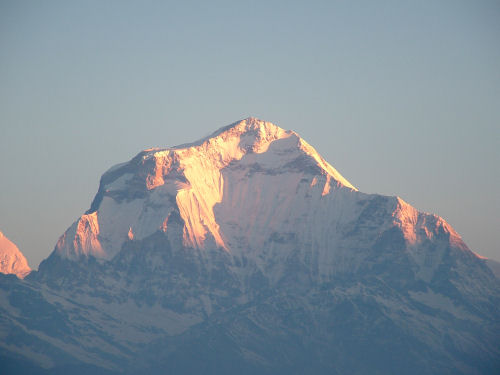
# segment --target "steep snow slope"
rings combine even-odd
[[[399,198],[381,198],[360,193],[311,147],[294,132],[284,130],[270,123],[250,118],[223,128],[206,138],[194,143],[167,149],[156,149],[143,151],[129,162],[112,168],[102,177],[99,191],[89,211],[70,227],[57,243],[56,253],[64,258],[77,259],[82,255],[111,260],[127,241],[144,239],[157,231],[166,232],[171,215],[179,214],[183,223],[182,243],[185,247],[194,249],[219,248],[239,258],[250,258],[258,264],[267,262],[266,257],[286,257],[293,247],[313,256],[320,277],[326,277],[331,273],[358,266],[360,254],[352,251],[353,242],[345,237],[368,203],[380,205],[388,214],[375,228],[379,232],[395,225],[400,228],[409,247],[408,251],[416,263],[424,267],[422,255],[411,249],[440,230],[445,231],[459,248],[467,249],[456,232],[441,219],[434,216],[420,213]],[[274,246],[267,246],[268,256],[262,252],[267,242],[272,242]],[[365,232],[365,236],[376,239],[377,233]],[[431,270],[422,271],[422,277],[430,277]]]
[[[14,274],[19,277],[23,278],[31,272],[31,268],[30,268],[26,259],[24,256],[14,243],[9,240],[1,231],[0,233],[0,272],[6,274]]]
[[[89,212],[81,217],[60,239],[56,247],[56,252],[65,258],[76,259],[81,255],[89,255],[109,260],[119,252],[124,242],[131,239],[143,239],[158,230],[166,230],[169,217],[173,210],[178,210],[184,223],[183,245],[193,248],[204,248],[206,243],[230,251],[225,241],[236,241],[228,225],[223,233],[215,216],[215,207],[223,214],[248,190],[259,199],[262,194],[272,197],[277,193],[293,197],[298,184],[306,184],[326,195],[333,189],[343,186],[354,190],[351,184],[317,154],[315,150],[293,132],[284,130],[272,124],[251,118],[221,129],[210,137],[191,144],[167,149],[145,150],[129,162],[112,168],[102,177],[100,188]],[[267,217],[259,217],[261,208],[270,202],[254,200],[254,196],[244,198],[256,206],[241,225],[245,228],[253,227],[252,235],[271,218]],[[249,177],[260,169],[263,173],[259,173],[263,178],[256,181]],[[277,213],[284,213],[288,207],[279,207]],[[241,176],[241,171],[249,170],[248,176]],[[281,206],[293,203],[285,201]]]
[[[399,198],[359,192],[294,132],[286,131],[270,123],[250,118],[225,127],[200,141],[171,148],[145,150],[128,162],[112,167],[102,176],[98,192],[88,211],[71,226],[59,240],[53,253],[25,281],[0,276],[0,359],[7,358],[18,368],[26,359],[51,371],[97,367],[102,371],[166,373],[351,373],[490,373],[500,365],[499,282],[481,259],[468,249],[459,236],[441,217],[420,212]]]

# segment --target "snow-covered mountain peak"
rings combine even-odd
[[[210,135],[192,143],[176,146],[171,149],[179,149],[200,146],[204,144],[215,144],[219,146],[223,143],[228,143],[234,145],[236,140],[239,148],[246,150],[251,150],[254,152],[264,152],[269,144],[271,142],[278,139],[285,138],[292,134],[297,134],[292,131],[287,131],[269,122],[257,119],[257,118],[250,117],[220,128]]]
[[[243,237],[254,236],[254,243],[259,243],[259,236],[253,232],[266,220],[278,221],[276,214],[261,207],[271,204],[276,195],[294,197],[299,191],[299,185],[306,187],[299,194],[325,196],[333,189],[347,188],[349,192],[357,190],[319,155],[316,150],[294,132],[285,130],[271,123],[253,118],[248,118],[219,129],[211,135],[193,143],[168,148],[144,150],[130,161],[113,167],[102,176],[99,189],[89,211],[73,224],[59,240],[56,246],[56,253],[64,257],[75,259],[83,255],[106,259],[112,259],[127,241],[143,239],[157,231],[167,232],[168,223],[172,215],[179,217],[183,225],[182,242],[185,247],[203,249],[207,246],[220,248],[229,251],[234,247],[234,232],[227,223],[228,218],[240,220],[242,226],[254,229],[246,233]],[[284,200],[279,212],[284,214],[292,209],[293,199]],[[235,199],[252,201],[251,207],[241,204],[235,209]],[[264,213],[268,218],[258,217],[259,212]]]
[[[287,238],[303,248],[310,246],[312,237],[316,240],[315,248],[324,259],[320,272],[329,273],[337,255],[347,259],[349,254],[336,255],[328,249],[345,237],[346,228],[350,227],[368,201],[374,207],[381,207],[390,214],[384,225],[399,228],[409,248],[416,246],[441,233],[458,248],[467,249],[459,235],[442,218],[421,213],[399,198],[378,199],[373,195],[369,200],[359,192],[329,164],[305,141],[295,132],[284,130],[274,124],[253,118],[249,118],[219,129],[211,135],[193,143],[168,148],[144,150],[131,160],[113,167],[102,176],[98,192],[88,212],[73,224],[59,240],[56,246],[56,254],[69,259],[91,256],[110,261],[129,241],[140,241],[158,232],[166,233],[169,241],[177,237],[184,248],[205,249],[221,249],[240,257],[252,254],[259,263],[259,251],[273,238],[280,238],[284,248],[291,248]],[[318,233],[318,228],[330,227],[329,233]],[[424,262],[415,254],[417,263]]]
[[[192,143],[162,149],[156,148],[145,150],[135,158],[143,163],[149,160],[159,160],[161,164],[166,159],[170,159],[180,171],[191,166],[194,158],[202,158],[209,161],[214,167],[220,169],[227,167],[231,162],[238,161],[248,154],[261,154],[270,151],[268,156],[259,162],[275,166],[289,164],[300,156],[308,157],[311,163],[323,170],[325,175],[329,175],[341,185],[350,188],[355,189],[353,185],[320,156],[317,151],[292,130],[285,130],[269,122],[250,117],[219,129],[210,135]],[[158,181],[149,184],[149,188],[153,188],[162,183]],[[111,171],[117,170],[114,166]]]
[[[111,168],[101,178],[99,190],[90,208],[60,238],[52,255],[23,281],[0,275],[0,363],[28,364],[11,373],[31,373],[31,362],[49,368],[38,373],[219,373],[228,374],[351,373],[428,373],[489,374],[500,368],[499,281],[494,275],[499,266],[473,254],[450,225],[438,216],[418,211],[399,197],[362,193],[351,187],[316,151],[295,133],[253,118],[232,124],[196,142],[169,148],[145,150],[129,161]],[[344,353],[359,353],[355,358]]]
[[[28,274],[32,271],[31,270],[26,259],[16,245],[11,241],[0,231],[0,272],[7,274],[15,274],[20,278],[24,278]]]
[[[453,228],[453,227],[442,218],[436,215],[430,214],[423,214],[399,197],[396,197],[396,206],[393,213],[394,221],[394,225],[400,227],[407,242],[411,245],[416,245],[422,241],[433,237],[437,233],[442,233],[449,237],[449,241],[456,247],[464,250],[468,249],[461,237]]]

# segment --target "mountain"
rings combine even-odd
[[[13,242],[11,242],[0,230],[0,273],[7,274],[14,274],[20,278],[24,278],[28,274],[31,272],[31,268],[30,268],[26,259],[22,253]]]
[[[483,259],[472,252],[448,223],[438,216],[420,212],[399,198],[359,192],[297,134],[257,119],[251,118],[229,125],[196,142],[175,147],[144,150],[128,162],[112,167],[103,175],[92,205],[59,239],[52,254],[24,280],[6,276],[0,278],[0,357],[7,373],[86,373],[265,374],[402,374],[495,374],[500,367],[500,283]]]

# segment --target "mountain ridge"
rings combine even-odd
[[[187,227],[186,241],[189,246],[203,246],[205,237],[209,232],[218,247],[226,248],[212,212],[214,206],[222,200],[224,180],[220,172],[245,158],[250,159],[251,167],[268,169],[279,168],[281,164],[289,164],[297,161],[317,170],[327,177],[322,194],[327,194],[332,184],[355,189],[308,144],[292,131],[286,131],[270,123],[250,118],[220,129],[209,136],[193,143],[162,149],[150,149],[141,152],[128,163],[123,163],[111,168],[102,177],[99,190],[90,208],[71,231],[71,242],[66,241],[66,235],[59,240],[56,247],[59,253],[72,258],[72,250],[82,254],[92,253],[95,257],[108,259],[118,252],[120,248],[111,248],[108,255],[98,238],[100,232],[99,221],[96,213],[104,197],[109,196],[115,200],[120,199],[119,194],[123,184],[127,185],[126,198],[133,200],[129,192],[134,191],[137,198],[144,197],[151,191],[159,187],[176,199],[176,203],[181,209],[181,215],[185,221],[189,221],[189,217],[201,216],[201,221]],[[273,152],[270,158],[257,156],[266,154],[270,146]],[[122,234],[120,239],[113,238],[112,243],[122,242],[126,237]],[[134,231],[129,224],[121,230]],[[156,228],[164,226],[164,222],[155,224]],[[127,181],[127,175],[131,175],[133,182]],[[192,207],[200,212],[191,212]]]
[[[197,142],[172,148],[147,150],[104,173],[90,209],[64,232],[51,255],[24,280],[0,277],[0,358],[22,368],[24,362],[56,372],[80,369],[82,374],[99,370],[105,373],[261,373],[265,374],[314,373],[462,374],[493,373],[500,367],[500,283],[481,258],[472,252],[448,223],[440,217],[418,211],[400,198],[359,192],[295,133],[251,117],[223,128]]]
[[[17,277],[22,278],[26,277],[31,271],[31,269],[28,264],[27,260],[24,255],[13,242],[9,239],[0,231],[0,273],[9,274],[15,274]]]

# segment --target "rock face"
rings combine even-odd
[[[500,367],[500,283],[482,259],[470,251],[450,225],[438,216],[422,213],[399,198],[360,193],[297,134],[252,117],[226,127],[197,142],[172,148],[144,150],[129,162],[115,166],[102,176],[98,192],[90,208],[60,238],[52,254],[24,281],[6,277],[0,278],[0,358],[11,371],[93,373],[159,373],[326,374],[363,373],[494,374]]]
[[[15,274],[18,278],[23,278],[31,272],[31,268],[30,268],[26,259],[24,256],[14,243],[9,240],[1,231],[0,233],[0,273],[7,274]]]

